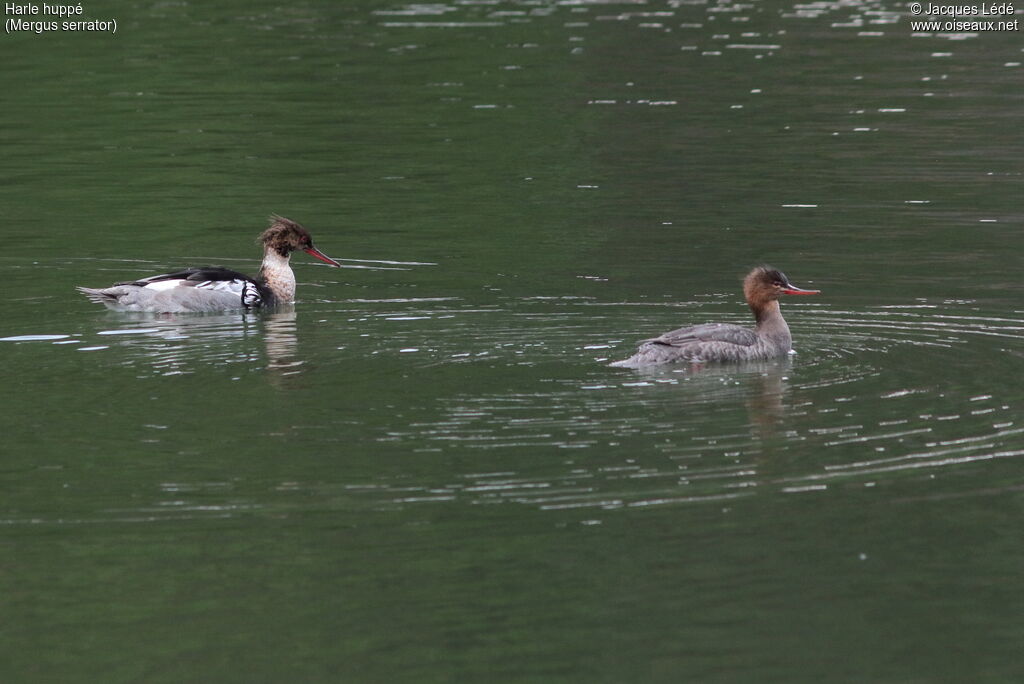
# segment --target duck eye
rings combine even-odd
[[[777,287],[782,287],[784,286],[782,282],[777,280],[773,282],[773,285]]]

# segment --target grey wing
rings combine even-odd
[[[730,324],[711,323],[679,329],[665,333],[657,337],[644,340],[639,344],[653,344],[677,347],[682,347],[695,342],[725,342],[742,346],[753,346],[757,341],[757,335],[753,330],[739,326]]]

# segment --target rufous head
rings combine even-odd
[[[777,300],[783,295],[804,295],[819,294],[820,290],[810,290],[797,287],[791,284],[787,276],[779,270],[767,265],[763,265],[753,268],[744,279],[744,293],[747,303],[755,310],[763,308],[770,302]]]

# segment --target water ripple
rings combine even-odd
[[[446,498],[467,498],[478,503],[512,502],[553,510],[709,503],[770,492],[785,496],[821,492],[838,483],[858,482],[866,486],[924,468],[937,471],[1019,456],[1023,429],[1015,425],[1016,400],[988,390],[984,376],[972,373],[953,389],[936,380],[934,366],[971,368],[991,352],[991,339],[1019,351],[1024,341],[1024,319],[977,310],[973,302],[918,303],[907,309],[888,306],[859,311],[823,305],[787,307],[800,353],[778,361],[699,368],[669,366],[626,373],[603,367],[608,359],[631,352],[620,329],[609,336],[606,325],[632,320],[638,337],[674,325],[713,319],[743,322],[732,303],[716,299],[667,304],[644,302],[608,305],[586,298],[551,298],[507,301],[499,308],[472,308],[454,301],[448,309],[418,309],[431,323],[433,338],[425,349],[431,368],[484,363],[483,373],[496,373],[507,367],[534,369],[527,374],[542,383],[527,391],[482,395],[461,392],[441,400],[442,417],[394,426],[378,438],[382,446],[423,445],[426,453],[496,452],[509,464],[546,454],[544,470],[505,471],[495,478],[473,476],[471,484],[443,483]],[[789,453],[820,453],[818,462],[787,463]],[[741,429],[720,434],[707,429],[725,419]],[[621,455],[620,463],[608,463],[608,453]],[[879,420],[878,404],[892,406]],[[400,503],[416,503],[407,494]],[[403,316],[413,321],[415,308]]]

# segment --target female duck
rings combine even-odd
[[[678,329],[641,342],[637,353],[628,359],[609,364],[616,367],[635,368],[678,362],[702,363],[764,360],[785,355],[792,349],[792,339],[789,328],[781,313],[778,300],[783,295],[812,295],[821,291],[798,288],[791,284],[784,273],[769,266],[760,266],[753,269],[744,280],[744,296],[757,322],[753,330],[730,324],[713,323]]]
[[[294,300],[296,281],[289,263],[291,252],[301,250],[335,267],[341,265],[315,248],[309,233],[298,223],[279,216],[272,216],[272,225],[258,238],[265,250],[261,268],[255,278],[221,267],[195,267],[132,281],[121,282],[107,288],[98,289],[78,287],[88,298],[113,310],[160,313],[209,312],[267,307],[290,303]]]

